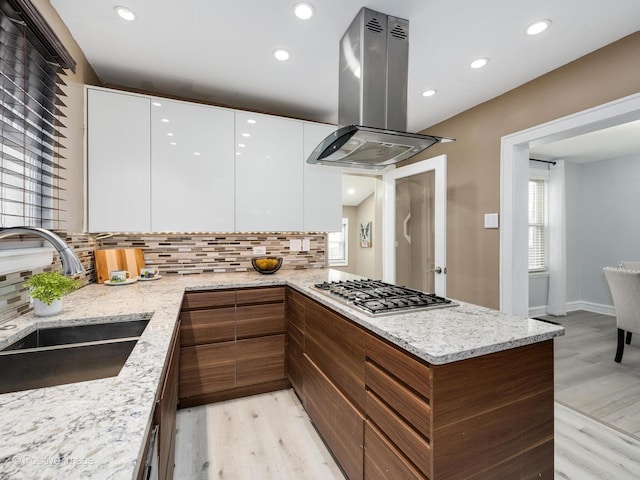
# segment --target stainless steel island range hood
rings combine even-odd
[[[408,21],[371,10],[363,7],[354,19],[340,41],[339,106],[339,125],[345,125],[324,139],[307,159],[308,163],[381,170],[390,165],[411,157],[436,143],[453,140],[446,138],[405,132],[406,126],[408,59]]]

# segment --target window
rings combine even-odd
[[[529,272],[547,272],[547,211],[548,171],[540,171],[540,173],[530,175],[529,184],[528,207],[529,240],[528,247],[528,266]]]
[[[64,169],[59,162],[63,160],[60,129],[63,116],[60,107],[64,107],[61,76],[66,68],[75,69],[75,63],[38,12],[28,0],[9,0],[0,4],[0,34],[2,38],[0,53],[0,227],[23,226],[35,226],[52,229],[59,228],[60,190],[61,173]]]
[[[342,218],[342,230],[339,232],[329,232],[328,245],[329,266],[348,266],[348,218]]]

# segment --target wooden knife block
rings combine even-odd
[[[95,261],[96,281],[100,284],[109,279],[110,272],[114,270],[128,270],[131,274],[133,278],[137,278],[140,273],[140,268],[145,266],[143,250],[138,248],[131,248],[129,249],[117,249],[95,250],[94,255]]]

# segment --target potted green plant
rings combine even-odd
[[[76,289],[81,285],[81,281],[63,275],[58,271],[53,271],[49,272],[44,272],[33,275],[24,282],[25,287],[29,288],[29,296],[34,299],[34,313],[38,316],[49,316],[54,315],[60,312],[62,308],[62,296]]]

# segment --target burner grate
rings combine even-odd
[[[374,315],[389,313],[395,313],[399,311],[454,306],[450,299],[400,286],[389,284],[381,281],[367,279],[369,280],[355,280],[335,282],[323,282],[314,286],[324,293],[347,303]]]

